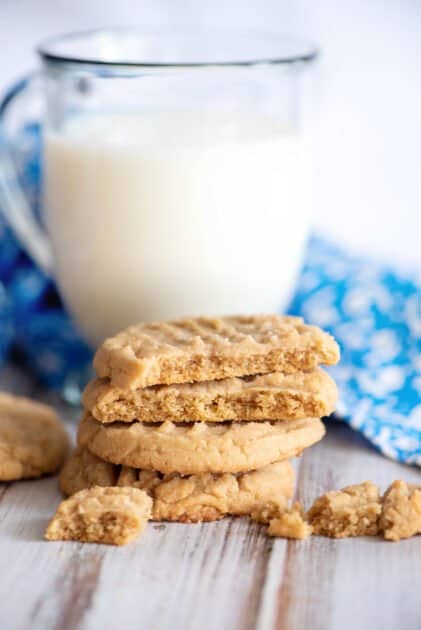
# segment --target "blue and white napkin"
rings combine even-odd
[[[340,344],[342,353],[340,364],[329,370],[339,385],[340,397],[337,414],[353,427],[364,434],[382,453],[398,461],[421,466],[421,284],[417,278],[398,274],[392,269],[350,255],[321,238],[311,238],[305,263],[291,307],[291,313],[302,315],[307,321],[319,325],[333,334]]]

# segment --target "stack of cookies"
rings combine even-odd
[[[85,410],[78,431],[78,447],[61,472],[61,488],[67,495],[92,486],[131,486],[145,490],[153,500],[152,519],[189,522],[214,520],[227,515],[258,514],[265,510],[281,510],[293,494],[293,471],[289,460],[323,438],[324,426],[320,418],[333,412],[337,395],[335,383],[318,365],[337,363],[340,351],[333,338],[318,328],[306,325],[298,318],[272,315],[213,318],[199,318],[133,326],[104,342],[95,355],[94,364],[98,377],[87,386],[83,399]]]

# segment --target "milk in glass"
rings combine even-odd
[[[281,120],[263,114],[202,112],[153,112],[84,115],[69,121],[60,132],[45,131],[45,215],[54,250],[57,279],[63,298],[88,340],[94,344],[131,323],[192,315],[270,312],[284,308],[291,293],[308,229],[311,195],[309,152],[303,137]]]

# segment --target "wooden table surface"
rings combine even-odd
[[[64,542],[51,543],[43,541],[43,532],[60,499],[56,477],[0,485],[0,630],[45,630],[172,629],[229,630],[233,629],[326,630],[421,630],[421,536],[396,544],[374,538],[335,540],[316,537],[301,542],[267,538],[263,527],[244,519],[225,519],[216,523],[192,525],[151,523],[139,541],[122,548]],[[421,471],[394,463],[378,455],[364,439],[341,423],[330,422],[326,439],[303,455],[297,462],[297,497],[307,507],[315,497],[326,490],[372,478],[384,489],[390,481],[399,478],[421,484]],[[0,388],[53,403],[73,433],[79,412],[36,387],[26,375],[15,368],[6,368],[0,374]]]

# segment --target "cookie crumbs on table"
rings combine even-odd
[[[146,493],[136,488],[96,487],[81,491],[61,502],[45,533],[45,538],[50,541],[74,541],[115,545],[124,545],[135,539],[145,528],[151,514],[152,500]]]
[[[369,536],[376,535],[379,531],[379,519],[381,511],[381,500],[378,486],[368,481],[363,483],[346,487],[338,491],[331,491],[318,498],[307,513],[307,517],[313,528],[313,534],[337,538],[341,538],[357,536]]]
[[[389,541],[397,541],[421,534],[421,486],[412,485],[396,479],[381,497],[378,486],[369,481],[346,487],[341,490],[328,492],[316,499],[309,511],[305,515],[299,503],[270,520],[270,513],[265,522],[269,522],[268,535],[286,538],[303,538],[310,534],[335,538],[344,538],[360,536],[375,536],[379,534]]]

